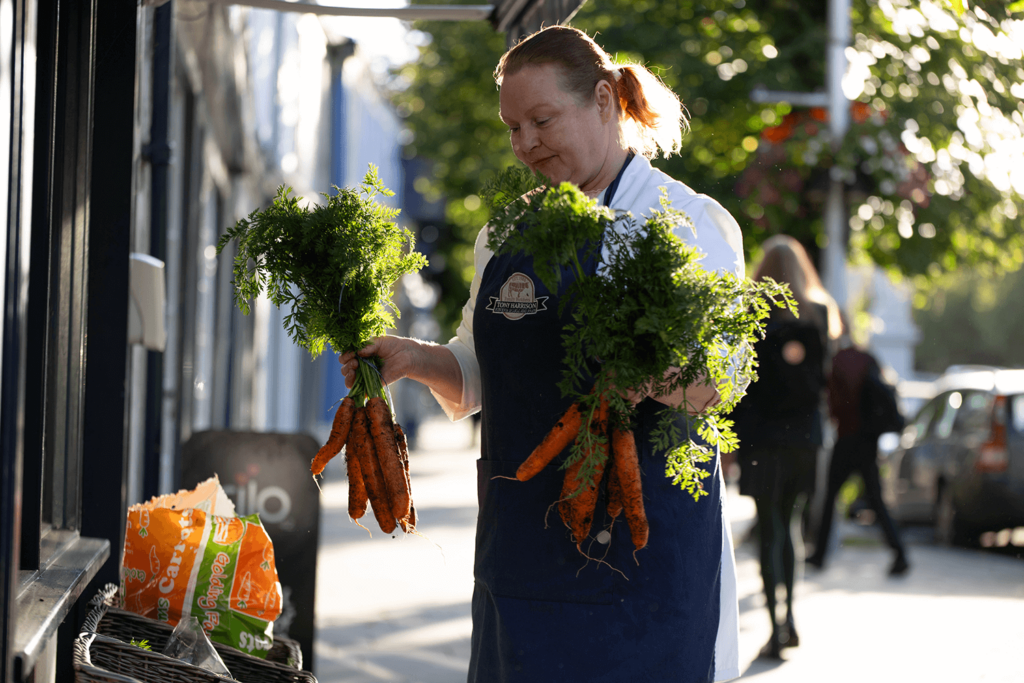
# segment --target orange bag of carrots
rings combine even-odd
[[[237,517],[233,505],[224,493],[217,478],[213,477],[192,490],[161,496],[146,503],[132,506],[128,514],[120,587],[123,608],[174,626],[182,617],[195,616],[211,640],[231,646],[256,656],[265,657],[273,642],[272,627],[282,608],[282,593],[275,565],[273,546],[257,515]]]

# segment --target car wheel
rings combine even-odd
[[[971,534],[958,514],[950,486],[944,484],[940,488],[935,521],[936,540],[944,545],[965,546],[971,543]]]

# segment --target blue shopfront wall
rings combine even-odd
[[[136,77],[137,10],[132,4],[95,0],[5,0],[0,3],[0,157],[0,199],[6,219],[2,242],[3,362],[0,384],[0,617],[0,681],[70,679],[70,640],[85,607],[81,598],[102,582],[117,579],[116,551],[124,534],[124,509],[129,231],[133,218],[133,160],[139,153],[133,118]]]

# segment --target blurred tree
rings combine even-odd
[[[976,0],[958,15],[955,0],[853,0],[853,45],[846,51],[851,64],[844,87],[855,104],[855,121],[838,154],[832,153],[824,111],[793,111],[788,104],[760,105],[749,100],[756,85],[776,90],[819,91],[824,87],[827,0],[588,0],[571,23],[594,36],[621,61],[638,61],[653,69],[681,98],[692,116],[681,155],[655,163],[671,175],[720,201],[740,220],[750,260],[758,256],[759,243],[780,231],[796,236],[814,252],[825,241],[820,203],[828,173],[839,173],[850,185],[850,258],[855,261],[873,261],[897,274],[913,278],[920,291],[915,304],[923,306],[935,278],[969,265],[991,272],[1010,272],[1024,263],[1024,102],[1024,23],[1010,14],[1014,7],[998,0]],[[497,92],[490,72],[504,50],[504,38],[482,23],[420,23],[417,28],[432,37],[421,49],[421,59],[397,73],[395,101],[416,138],[407,152],[435,160],[433,176],[419,180],[421,187],[448,198],[447,217],[454,227],[446,261],[468,285],[473,239],[487,217],[476,194],[495,171],[515,162],[497,111]],[[464,300],[466,289],[451,294]]]
[[[1024,270],[995,277],[986,277],[974,274],[963,277],[938,287],[926,306],[915,312],[915,321],[923,334],[915,352],[916,370],[939,373],[952,364],[985,364],[1024,368],[1024,300]]]
[[[446,217],[448,224],[431,257],[432,265],[441,259],[446,267],[436,275],[442,287],[441,299],[435,312],[442,327],[442,338],[447,339],[457,326],[473,274],[473,246],[478,232],[489,216],[477,193],[495,172],[517,162],[508,142],[507,129],[497,115],[497,91],[491,72],[505,49],[505,35],[496,33],[487,22],[417,22],[416,27],[428,42],[420,48],[420,61],[400,68],[393,76],[394,100],[400,116],[404,117],[413,138],[403,151],[407,158],[420,156],[433,161],[429,174],[413,179],[414,188],[431,201],[446,197]]]

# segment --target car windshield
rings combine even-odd
[[[1010,397],[1010,407],[1011,427],[1014,432],[1018,434],[1024,434],[1024,393]]]
[[[949,437],[952,432],[953,424],[957,413],[963,402],[963,394],[957,390],[946,395],[940,405],[936,420],[934,424],[933,431],[936,437],[944,439]]]
[[[994,396],[988,392],[974,391],[965,391],[963,395],[961,406],[957,413],[954,428],[959,434],[986,434],[991,430],[992,416],[992,405],[994,401]]]

